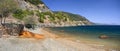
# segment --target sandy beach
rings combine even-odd
[[[109,50],[105,48],[104,47],[99,45],[87,44],[80,41],[73,41],[72,38],[67,38],[66,36],[66,38],[58,36],[52,33],[50,33],[50,32],[43,29],[40,29],[40,33],[38,34],[41,34],[45,36],[45,38],[41,39],[27,38],[22,38],[16,37],[10,36],[12,37],[4,38],[5,37],[0,38],[0,51],[114,51],[112,50],[109,49]]]

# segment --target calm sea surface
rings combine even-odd
[[[93,26],[82,26],[68,27],[58,27],[50,28],[48,29],[52,30],[53,33],[61,35],[68,35],[72,36],[76,38],[76,40],[81,40],[91,43],[95,43],[100,44],[111,47],[118,47],[119,49],[120,45],[120,25],[97,25]],[[99,36],[101,35],[105,35],[110,37],[111,38],[104,39],[100,39]]]

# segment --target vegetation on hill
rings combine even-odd
[[[64,14],[60,13],[62,12],[57,13],[45,12],[40,12],[42,13],[38,12],[37,15],[39,18],[39,22],[44,23],[44,20],[47,19],[48,17],[49,21],[54,23],[61,22],[59,21],[65,22],[69,21],[68,18],[69,20],[68,15]],[[47,17],[47,18],[46,18],[46,17]]]
[[[16,10],[13,14],[14,17],[18,19],[23,20],[23,18],[24,18],[31,15],[32,17],[34,14],[35,12],[35,14],[38,18],[38,21],[41,23],[45,23],[45,20],[47,20],[51,23],[55,23],[66,22],[79,21],[88,21],[86,18],[79,15],[66,12],[59,12],[61,11],[52,13],[50,12],[43,12],[35,11],[23,10],[20,9]],[[85,22],[86,24],[88,23],[86,22]],[[29,19],[29,18],[28,17],[28,19]],[[29,22],[29,21],[28,20],[28,22]]]
[[[26,10],[18,9],[17,10],[13,12],[13,17],[14,17],[21,20],[25,17],[29,15],[33,15],[34,14],[33,11]]]
[[[36,18],[35,18],[32,16],[27,16],[29,17],[25,17],[23,20],[25,24],[31,24],[36,25]]]
[[[39,17],[38,21],[42,23],[44,23],[44,19],[45,19],[44,13],[37,12],[37,16]]]
[[[49,23],[58,23],[56,24],[70,23],[74,21],[88,21],[86,18],[80,15],[70,13],[66,12],[59,11],[49,12],[51,11],[45,12],[39,12],[43,9],[39,10],[29,10],[25,9],[27,10],[22,9],[18,9],[17,3],[18,5],[18,3],[13,0],[0,0],[0,17],[2,14],[2,17],[7,17],[9,13],[13,13],[12,14],[13,17],[25,22],[25,23],[29,24],[30,23],[34,24],[36,21],[37,20],[37,22],[44,23],[48,22]],[[33,4],[37,6],[39,4],[45,4],[40,0],[25,0],[23,1],[30,2],[32,4]],[[87,24],[87,22],[84,23]],[[34,18],[35,18],[37,19],[33,19]]]
[[[32,4],[36,5],[41,4],[45,4],[40,0],[24,0],[31,3]]]
[[[34,17],[34,13],[35,11],[26,10],[18,9],[15,11],[14,11],[12,15],[13,15],[13,17],[22,21],[24,21],[25,24],[36,24],[36,18]]]
[[[67,12],[59,11],[54,11],[54,13],[58,13],[61,12],[63,14],[69,15],[68,16],[71,20],[78,21],[84,21],[88,20],[84,17],[80,15]]]

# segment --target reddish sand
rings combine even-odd
[[[44,35],[38,34],[33,33],[28,31],[22,31],[19,36],[19,37],[24,38],[32,38],[39,39],[43,39],[44,37]]]

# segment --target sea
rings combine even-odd
[[[65,35],[66,37],[71,36],[75,38],[75,40],[79,42],[80,41],[82,41],[86,43],[95,44],[99,44],[99,45],[107,47],[113,49],[120,49],[120,25],[91,25],[87,26],[77,26],[63,27],[53,27],[48,29],[52,31],[52,33],[59,35]],[[100,36],[104,35],[108,37],[108,38],[103,39],[99,38]]]

